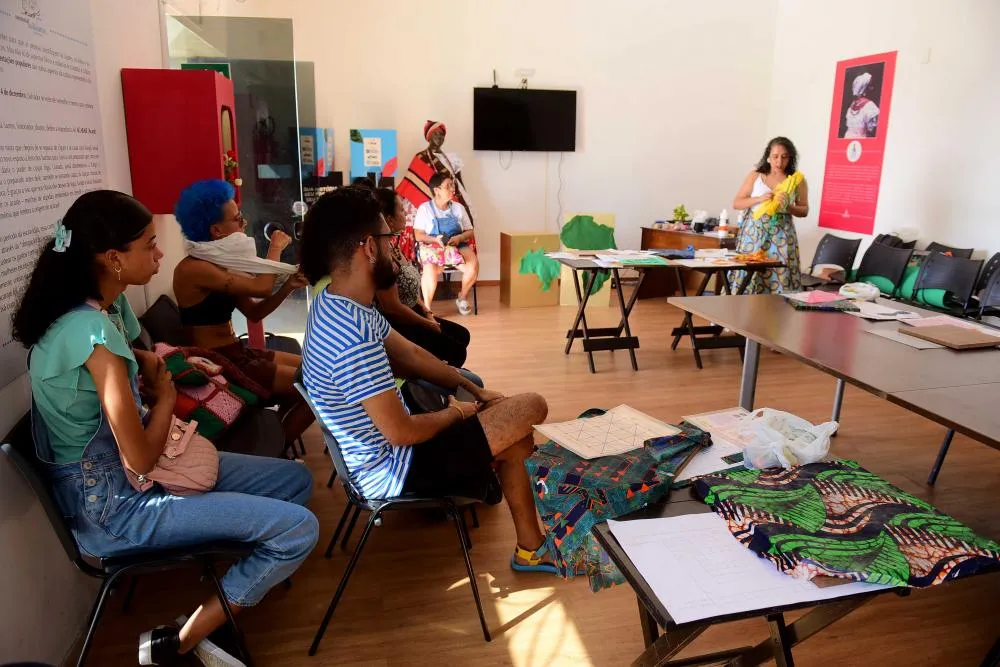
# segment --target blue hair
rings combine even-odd
[[[197,181],[182,191],[176,204],[174,213],[186,238],[193,242],[203,242],[211,240],[210,228],[214,224],[221,222],[223,218],[223,206],[235,197],[235,190],[231,184],[223,180],[210,179]]]

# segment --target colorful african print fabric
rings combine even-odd
[[[821,575],[894,586],[927,587],[996,567],[1000,562],[1000,545],[974,533],[970,528],[859,466],[855,461],[817,462],[787,470],[732,470],[699,477],[694,484],[695,493],[725,519],[732,534],[752,551],[772,562],[781,571],[806,580]]]
[[[536,505],[543,521],[554,560],[562,576],[568,578],[583,574],[588,576],[592,590],[596,591],[624,582],[624,578],[591,534],[593,526],[636,510],[666,497],[677,469],[686,460],[697,443],[689,440],[686,447],[676,445],[674,455],[657,462],[646,447],[622,454],[586,460],[550,441],[542,446],[525,462],[536,493]],[[582,416],[601,414],[602,410],[590,410]]]
[[[765,214],[758,220],[749,215],[745,216],[738,235],[736,251],[741,254],[750,254],[762,250],[771,258],[782,262],[786,266],[752,273],[745,294],[777,294],[801,291],[801,282],[799,248],[795,226],[790,215],[786,213],[780,213],[772,217]],[[746,277],[746,270],[737,270],[730,272],[729,277],[733,290],[737,290]]]

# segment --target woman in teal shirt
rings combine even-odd
[[[291,461],[220,452],[218,478],[213,491],[189,496],[169,495],[158,485],[139,493],[129,484],[122,464],[143,475],[152,470],[162,454],[172,420],[176,395],[169,373],[154,354],[131,349],[140,328],[123,292],[130,285],[145,285],[158,270],[160,257],[150,212],[126,194],[104,190],[81,195],[56,226],[56,237],[44,246],[12,323],[14,338],[29,348],[29,372],[32,388],[32,425],[37,456],[46,468],[56,500],[83,553],[104,557],[218,541],[241,541],[254,545],[251,554],[235,563],[220,581],[232,612],[257,603],[272,586],[289,577],[315,546],[318,528],[316,518],[303,506],[312,492],[312,477],[306,467]],[[139,661],[141,665],[175,664],[191,651],[201,659],[215,650],[213,664],[242,665],[241,661],[218,650],[206,637],[226,620],[222,604],[213,595],[181,627],[161,626],[140,636]],[[140,376],[150,405],[144,405],[137,388]]]

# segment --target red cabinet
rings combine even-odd
[[[234,92],[232,82],[217,72],[205,70],[124,69],[121,73],[133,195],[155,214],[171,214],[182,189],[199,179],[225,178],[224,155],[229,151],[237,155],[234,109]]]

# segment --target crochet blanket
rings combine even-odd
[[[171,373],[177,392],[177,398],[174,411],[175,416],[186,421],[196,420],[198,433],[210,440],[215,440],[237,421],[247,406],[253,406],[270,397],[268,390],[254,382],[229,360],[211,350],[193,347],[177,347],[158,342],[154,347],[154,353],[164,360],[167,370]],[[199,364],[192,364],[188,358],[204,358],[221,368],[220,372],[209,371]]]

